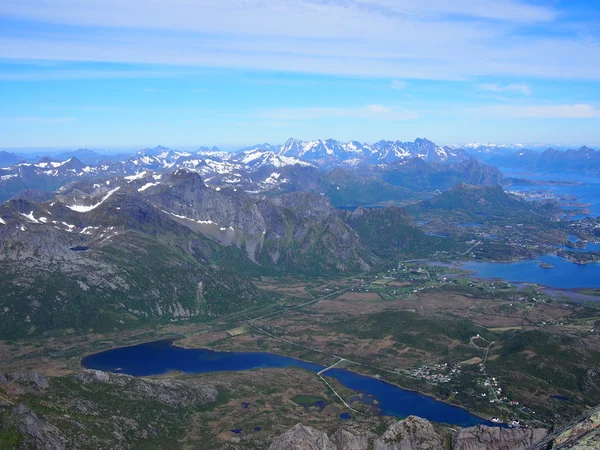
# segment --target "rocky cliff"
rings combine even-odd
[[[524,450],[529,448],[545,436],[546,431],[542,429],[523,429],[517,428],[507,429],[478,426],[457,431],[450,435],[444,435],[435,429],[431,423],[424,419],[410,415],[408,418],[395,422],[380,436],[368,431],[358,431],[354,429],[339,429],[330,436],[313,428],[298,424],[276,439],[270,446],[269,450],[411,450],[437,450],[441,449],[464,450]]]
[[[139,176],[99,183],[84,181],[69,185],[50,198],[27,197],[10,200],[0,206],[0,316],[0,336],[9,337],[65,328],[104,330],[129,327],[148,321],[178,321],[218,316],[253,307],[268,300],[269,296],[257,290],[247,277],[262,274],[309,274],[360,272],[368,270],[381,260],[363,244],[358,233],[342,220],[325,196],[312,193],[298,192],[272,198],[250,196],[235,189],[208,188],[197,173],[180,169],[170,174]]]

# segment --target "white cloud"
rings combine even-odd
[[[528,118],[551,119],[555,118],[562,119],[573,119],[600,118],[600,109],[590,104],[563,104],[561,105],[525,105],[521,106],[511,105],[504,105],[476,108],[473,112],[479,115],[507,118]]]
[[[357,26],[371,37],[387,30],[379,30],[366,19],[373,17],[436,17],[448,15],[452,16],[532,23],[551,20],[556,16],[556,11],[548,7],[532,6],[522,0],[495,0],[489,3],[478,0],[429,0],[425,3],[412,0],[362,0],[352,1],[288,0],[284,2],[277,0],[174,0],[167,1],[123,0],[55,0],[49,3],[45,0],[4,0],[0,5],[0,14],[5,16],[46,22],[72,25],[198,31],[209,33],[238,30],[241,34],[263,35],[267,34],[311,36],[338,35],[354,36]]]
[[[311,121],[325,119],[333,119],[337,118],[375,120],[396,121],[415,119],[419,117],[418,112],[400,107],[391,107],[375,104],[356,107],[318,107],[296,108],[280,108],[261,111],[257,113],[258,117],[281,121]]]
[[[412,15],[450,15],[519,22],[542,22],[552,20],[558,14],[553,9],[546,7],[531,5],[521,1],[505,0],[484,1],[478,0],[430,0],[419,2],[412,0],[363,0],[362,3],[383,6],[394,12]]]
[[[31,65],[27,68],[21,71],[4,72],[0,73],[0,81],[37,81],[60,80],[99,79],[129,79],[152,78],[166,78],[194,74],[193,69],[171,68],[167,69],[163,68],[158,68],[143,70],[102,70],[80,69],[64,69],[55,67],[47,67],[43,64]]]
[[[489,83],[487,84],[480,84],[476,86],[482,90],[489,91],[497,93],[503,93],[507,92],[520,93],[529,97],[532,93],[530,87],[526,84],[510,84],[502,85]]]
[[[39,124],[52,125],[63,124],[73,122],[77,119],[73,117],[57,117],[27,116],[22,117],[11,117],[7,119],[13,123],[22,124]]]
[[[391,88],[395,90],[401,90],[405,89],[406,85],[406,82],[400,80],[394,79],[391,83]]]
[[[29,26],[27,34],[5,32],[0,42],[0,58],[16,60],[43,60],[159,64],[158,70],[182,71],[181,67],[218,67],[351,76],[412,79],[460,80],[497,75],[500,71],[507,76],[531,76],[572,79],[600,79],[600,44],[592,39],[585,40],[574,34],[529,33],[522,25],[535,24],[542,31],[555,31],[555,19],[560,12],[552,8],[532,5],[524,0],[496,0],[492,2],[477,0],[430,0],[422,2],[411,0],[358,0],[349,2],[338,0],[182,0],[162,1],[132,0],[53,0],[3,0],[0,4],[0,18],[65,25],[60,27]],[[0,74],[0,79],[23,76],[18,73]]]

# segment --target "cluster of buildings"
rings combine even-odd
[[[450,366],[446,363],[439,363],[437,364],[417,367],[411,371],[411,375],[416,378],[422,379],[434,383],[446,383],[452,380],[453,378],[461,373],[460,364],[455,364],[454,366]]]

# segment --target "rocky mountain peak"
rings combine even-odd
[[[204,188],[207,188],[200,176],[197,172],[184,169],[180,168],[175,171],[170,175],[166,177],[166,182],[171,182],[176,184],[180,184],[184,183],[189,186]]]

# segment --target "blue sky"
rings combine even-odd
[[[200,145],[236,147],[262,142],[280,143],[289,137],[304,139],[329,138],[370,142],[381,139],[411,140],[423,136],[442,144],[474,142],[539,143],[600,146],[600,1],[442,0],[417,1],[400,0],[126,0],[3,0],[0,5],[0,147],[25,149],[39,147],[135,148],[160,144],[191,149]]]

